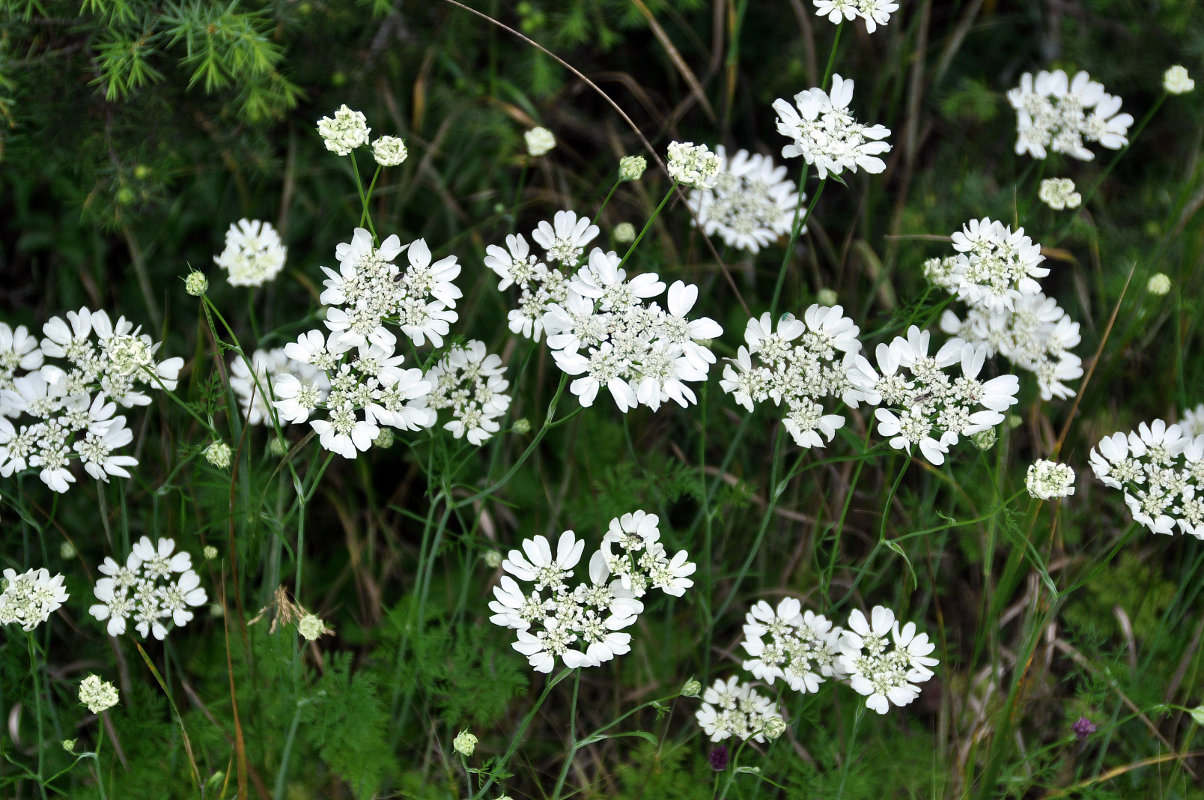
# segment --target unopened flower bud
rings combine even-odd
[[[268,450],[270,454],[276,457],[282,457],[288,452],[289,446],[287,441],[281,437],[273,437],[268,444]]]
[[[1158,296],[1166,295],[1171,290],[1171,280],[1165,273],[1157,273],[1151,276],[1147,284],[1147,290],[1152,294]]]
[[[1194,708],[1189,712],[1192,719],[1198,725],[1204,726],[1204,703]]]
[[[514,422],[513,427],[514,432],[521,435],[524,435],[529,433],[531,429],[531,424],[529,420],[525,418],[520,418]]]
[[[689,679],[682,685],[680,692],[681,696],[688,697],[698,697],[702,690],[700,682],[694,679]]]
[[[459,733],[455,738],[453,742],[453,747],[456,752],[466,757],[473,755],[478,738],[466,730]]]
[[[496,550],[490,550],[483,555],[483,559],[488,567],[495,569],[501,566],[503,559],[502,554]]]
[[[206,545],[202,551],[203,557],[207,560],[212,560],[218,556],[218,552],[217,548],[211,545]]]
[[[773,741],[777,739],[785,732],[787,725],[781,716],[774,715],[768,719],[765,723],[763,731],[764,735],[769,741]]]
[[[620,159],[619,166],[619,178],[623,181],[635,181],[640,179],[646,170],[646,159],[641,156],[626,156]]]
[[[213,441],[206,448],[204,452],[204,457],[210,464],[219,469],[225,469],[229,467],[232,459],[232,450],[230,446],[224,442],[220,441]]]
[[[298,622],[298,632],[302,637],[308,641],[315,641],[321,636],[330,632],[325,625],[322,619],[313,613],[304,615]]]
[[[77,550],[72,543],[68,541],[65,541],[60,544],[60,554],[61,558],[68,560],[75,557]]]
[[[614,237],[616,242],[621,243],[629,243],[634,241],[636,234],[635,227],[630,223],[624,222],[617,225],[614,230]]]
[[[533,157],[538,157],[545,154],[556,146],[556,141],[552,132],[545,128],[541,127],[536,127],[525,132],[524,137],[529,155]]]
[[[991,449],[996,444],[998,436],[995,428],[989,428],[971,435],[971,442],[980,450],[985,451]]]
[[[188,294],[194,296],[201,296],[205,294],[208,288],[208,282],[207,278],[202,272],[196,271],[191,271],[187,276],[185,280],[185,289]]]
[[[836,292],[829,288],[822,288],[817,293],[817,301],[820,305],[832,307],[838,303],[838,297]]]
[[[61,742],[62,749],[69,753],[73,751],[76,743],[76,739],[66,739]]]
[[[384,449],[388,449],[394,444],[395,438],[392,430],[388,428],[381,428],[379,434],[373,441],[374,446]]]

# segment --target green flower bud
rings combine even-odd
[[[635,181],[640,179],[646,170],[646,159],[641,156],[626,156],[620,159],[619,166],[619,177],[621,181]]]
[[[466,757],[473,755],[478,738],[466,730],[462,730],[455,738],[453,742],[453,747],[456,752]]]

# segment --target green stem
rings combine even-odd
[[[358,228],[366,225],[373,238],[374,242],[378,242],[378,238],[370,215],[368,207],[371,195],[371,188],[365,193],[354,152],[350,153],[352,170],[361,204],[361,215]],[[375,185],[376,178],[375,174],[371,186]],[[382,170],[378,166],[376,176]]]
[[[1124,154],[1131,148],[1133,142],[1140,134],[1166,99],[1168,95],[1164,92],[1138,123],[1125,145],[1117,151],[1103,172],[1092,186],[1090,190],[1083,194],[1080,206],[1069,218],[1049,244],[1050,247],[1056,246],[1065,236],[1074,222],[1085,209],[1090,201]]]
[[[807,207],[806,213],[801,215],[802,201],[805,193],[803,188],[809,171],[809,165],[804,164],[803,170],[800,180],[799,196],[796,205],[795,217],[775,288],[770,307],[771,317],[776,315],[777,307],[787,271],[797,239],[810,216],[827,183],[827,177],[823,178],[820,182],[813,197]]]
[[[632,255],[642,239],[649,230],[656,219],[668,201],[674,194],[679,183],[675,180],[664,196],[651,216],[647,221],[623,257],[619,265],[619,269],[622,269],[629,257]]]
[[[601,218],[603,212],[609,201],[623,180],[619,179],[614,182],[595,214],[593,218],[595,221]]]
[[[486,791],[493,786],[496,781],[493,775],[503,770],[522,742],[526,732],[532,722],[553,688],[573,671],[566,668],[547,682],[542,693],[534,705],[524,717],[510,739],[510,745],[501,758],[497,761],[492,773],[487,780],[483,782],[479,790],[472,796],[472,800],[483,797]]]
[[[569,726],[570,746],[565,758],[554,789],[553,800],[560,800],[562,790],[566,780],[569,769],[581,744],[576,737],[576,719],[580,680],[580,668],[574,671],[573,695],[570,710],[570,721]]]
[[[855,715],[852,730],[846,744],[845,753],[845,757],[841,766],[841,778],[835,800],[842,800],[844,789],[850,768],[854,745],[861,720],[866,710],[866,706],[859,705]]]
[[[42,779],[43,772],[44,742],[41,683],[37,673],[37,666],[38,660],[32,631],[26,633],[30,670],[34,688],[35,710],[35,720],[37,732],[36,754],[37,768],[37,782],[42,798],[47,798],[46,787]]]

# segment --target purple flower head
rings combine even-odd
[[[709,753],[709,759],[712,769],[716,771],[723,771],[727,766],[729,762],[729,757],[728,748],[724,745],[718,745]]]
[[[1072,729],[1079,741],[1083,741],[1091,734],[1097,730],[1097,726],[1085,717],[1081,717],[1072,725]]]

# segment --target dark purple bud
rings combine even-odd
[[[1096,731],[1097,726],[1085,717],[1081,717],[1072,725],[1072,729],[1079,741],[1085,740],[1088,736]]]
[[[710,752],[709,757],[710,764],[713,770],[717,771],[723,771],[727,766],[729,762],[729,757],[728,748],[724,745],[719,745]]]

